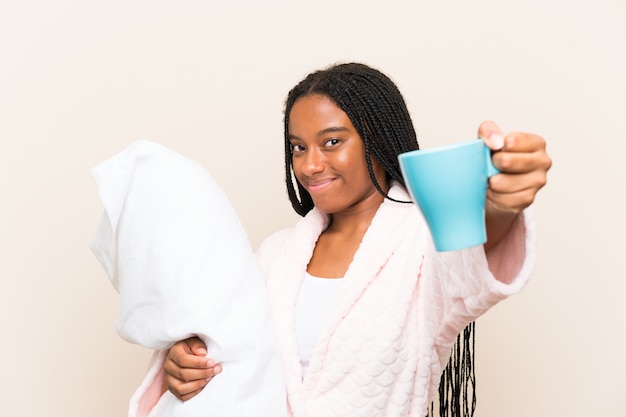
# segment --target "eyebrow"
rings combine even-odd
[[[323,136],[330,133],[339,132],[346,132],[350,130],[346,127],[340,126],[333,126],[324,129],[318,132],[316,136]],[[289,134],[288,138],[291,139],[300,139],[297,135]]]

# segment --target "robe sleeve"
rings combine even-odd
[[[457,336],[464,328],[502,300],[521,291],[527,284],[535,264],[536,255],[535,246],[534,220],[531,207],[519,215],[507,236],[486,255],[482,246],[451,252],[443,252],[433,255],[436,259],[433,266],[435,282],[439,285],[442,319],[439,334],[439,343],[445,346],[451,346]]]

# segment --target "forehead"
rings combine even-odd
[[[325,95],[314,94],[301,97],[295,101],[290,111],[289,118],[289,133],[295,135],[302,133],[313,134],[325,129],[332,127],[343,127],[355,130],[348,116],[341,108],[336,105],[334,101]]]

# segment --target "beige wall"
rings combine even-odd
[[[88,247],[102,210],[89,169],[139,138],[156,140],[205,164],[231,197],[256,246],[267,233],[294,221],[282,184],[281,106],[287,90],[309,71],[342,59],[364,61],[388,73],[405,93],[423,147],[471,138],[482,119],[494,119],[506,130],[531,130],[546,136],[555,165],[537,203],[539,259],[534,279],[524,292],[492,310],[478,322],[479,417],[624,415],[626,350],[624,294],[626,290],[625,236],[626,68],[626,6],[622,0],[571,1],[541,0],[506,2],[493,0],[428,2],[298,1],[289,2],[161,1],[0,0],[0,335],[0,416],[123,417],[130,394],[142,376],[150,352],[120,340],[114,330],[117,296]]]

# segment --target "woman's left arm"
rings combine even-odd
[[[501,172],[490,178],[487,194],[486,215],[487,241],[484,245],[485,252],[488,252],[499,244],[510,230],[516,219],[525,208],[532,204],[538,191],[547,183],[547,173],[551,166],[552,162],[546,151],[546,141],[541,137],[531,133],[515,132],[504,135],[495,123],[488,121],[481,124],[479,130],[479,137],[484,139],[486,144],[493,152],[492,159],[495,166]]]

